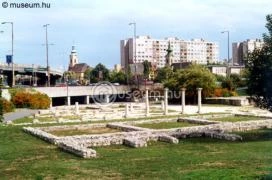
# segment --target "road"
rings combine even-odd
[[[38,112],[38,110],[22,109],[16,109],[16,111],[14,112],[4,114],[4,120],[5,122],[10,121],[11,121],[22,118],[28,116],[33,115],[33,114]]]

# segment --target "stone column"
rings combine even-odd
[[[202,88],[197,88],[198,94],[198,113],[201,113],[201,101],[202,97],[201,96]]]
[[[78,116],[79,112],[79,106],[78,102],[75,102],[75,112]]]
[[[125,111],[125,118],[128,118],[129,114],[129,106],[130,105],[126,104]]]
[[[145,94],[146,92],[145,97],[146,111],[146,116],[149,116],[149,102],[148,89],[144,90],[146,91]]]
[[[67,106],[70,106],[71,104],[71,97],[69,95],[67,98]]]
[[[85,102],[88,106],[90,103],[89,98],[91,97],[88,95],[84,98],[86,98],[85,101]]]
[[[50,98],[50,108],[54,107],[53,106],[53,98]]]
[[[130,111],[133,112],[133,103],[131,101],[130,106]]]
[[[167,115],[168,113],[168,88],[165,88],[164,91],[164,115]]]
[[[186,88],[183,88],[181,89],[182,93],[182,114],[186,113],[185,112],[185,94]]]
[[[110,99],[109,96],[111,95],[107,94],[105,96],[105,103],[108,103],[106,104],[110,103]]]
[[[164,109],[164,101],[162,99],[161,104],[161,108],[163,112]]]

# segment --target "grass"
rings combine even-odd
[[[23,118],[17,119],[12,122],[16,124],[25,123],[32,123],[33,122],[33,118],[25,117]]]
[[[193,124],[185,122],[163,122],[159,123],[154,123],[150,124],[152,123],[148,124],[149,123],[143,124],[138,124],[137,126],[145,128],[158,129],[166,129],[175,128],[184,127],[195,126],[195,124]]]
[[[240,142],[231,142],[212,139],[195,138],[191,139],[186,139],[176,145],[164,143],[155,143],[151,142],[148,147],[136,149],[123,146],[114,146],[99,148],[96,149],[100,157],[93,159],[82,159],[68,153],[62,151],[56,147],[30,135],[23,133],[20,127],[8,126],[4,127],[0,126],[0,175],[1,179],[102,179],[204,179],[248,179],[271,178],[272,168],[272,158],[271,154],[272,150],[272,130],[264,130],[242,133],[246,141]]]
[[[115,129],[104,127],[100,127],[98,128],[82,129],[83,130],[77,129],[79,130],[72,129],[74,130],[68,129],[70,130],[62,130],[50,131],[49,133],[53,134],[57,136],[71,136],[75,135],[92,134],[99,134],[108,133],[121,132]]]
[[[257,120],[265,119],[263,118],[252,116],[228,116],[230,117],[216,118],[210,118],[210,120],[220,121],[225,122],[234,122],[244,121]]]

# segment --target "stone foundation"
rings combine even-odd
[[[228,134],[231,132],[246,131],[267,128],[272,128],[272,122],[271,118],[266,120],[249,121],[239,122],[218,122],[217,124],[213,124],[198,126],[157,130],[137,127],[119,122],[120,123],[102,124],[78,125],[68,126],[64,126],[42,127],[38,128],[28,127],[23,127],[24,131],[29,133],[51,143],[56,145],[63,150],[84,158],[89,158],[94,157],[97,155],[95,150],[89,148],[91,147],[117,145],[127,145],[133,147],[146,147],[148,141],[161,141],[175,144],[179,143],[178,139],[193,137],[206,137],[233,141],[242,140],[242,137],[232,134]],[[67,129],[79,129],[94,128],[96,127],[108,127],[122,130],[127,132],[110,133],[95,135],[84,135],[70,136],[58,137],[44,131],[62,130]],[[203,122],[207,123],[205,120],[199,121],[199,119],[193,119],[193,121]],[[150,123],[150,121],[146,121],[146,123]]]

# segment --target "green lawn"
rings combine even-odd
[[[93,159],[82,159],[68,153],[63,152],[56,147],[30,135],[24,133],[21,128],[12,126],[6,127],[0,126],[0,175],[1,179],[85,179],[186,179],[240,179],[272,178],[272,130],[263,130],[252,133],[244,133],[246,140],[242,142],[231,142],[208,139],[186,139],[176,145],[164,143],[151,143],[148,147],[136,149],[123,146],[114,146],[96,149],[100,157]]]
[[[251,116],[228,116],[230,117],[216,118],[209,118],[209,120],[219,121],[228,122],[234,122],[243,121],[258,120],[266,119],[268,118],[263,118]]]
[[[121,132],[116,129],[109,128],[105,127],[100,127],[98,128],[82,129],[83,130],[77,129],[79,130],[74,129],[66,130],[62,130],[50,131],[49,133],[53,134],[57,136],[71,136],[75,135],[92,134],[97,134],[110,133]]]
[[[153,123],[139,124],[135,126],[137,126],[145,128],[158,129],[165,129],[174,128],[185,127],[194,126],[197,124],[193,124],[185,122],[163,122],[159,123]]]

